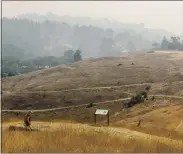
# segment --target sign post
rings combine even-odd
[[[103,115],[107,116],[107,122],[109,127],[109,110],[103,109],[96,109],[95,114],[94,112],[94,117],[95,123],[96,125],[96,116],[99,115]]]

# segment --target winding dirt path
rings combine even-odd
[[[29,111],[36,112],[43,112],[52,111],[65,109],[74,108],[86,106],[89,104],[82,104],[80,105],[75,105],[64,107],[53,108],[38,110],[1,110],[1,112],[25,112]],[[94,105],[105,104],[115,102],[113,103],[118,103],[122,101],[130,100],[131,98],[129,97],[127,98],[112,100],[105,101],[103,102],[93,103]],[[169,95],[148,95],[151,96],[159,97],[172,98],[183,99],[183,97],[179,96]]]
[[[88,104],[75,105],[64,107],[52,108],[48,109],[36,110],[2,110],[2,112],[25,112],[29,111],[36,112],[44,112],[58,110],[66,109],[73,108],[81,107],[86,106],[89,104],[87,103]],[[121,99],[113,100],[104,101],[104,102],[93,103],[94,105],[105,104],[109,103],[114,102],[114,103],[123,101],[132,99],[129,97],[130,98],[125,98]]]
[[[15,94],[22,93],[20,94],[33,93],[42,92],[46,93],[46,92],[50,93],[63,92],[75,91],[86,90],[97,90],[104,89],[119,88],[127,87],[140,86],[146,85],[150,85],[153,83],[144,83],[140,84],[132,84],[117,86],[109,86],[99,87],[95,87],[79,88],[74,89],[62,90],[55,90],[49,91],[51,90],[45,90],[45,91],[43,90],[39,91],[41,90],[28,91],[18,92],[14,92],[4,91],[5,93],[10,94]]]
[[[47,93],[46,92],[50,93],[63,92],[75,91],[86,90],[96,90],[105,89],[118,88],[129,87],[138,86],[149,85],[158,84],[162,84],[161,82],[159,83],[145,83],[135,84],[131,84],[116,86],[109,86],[99,87],[95,87],[79,88],[72,89],[62,90],[51,90],[53,91],[47,90],[41,90],[41,91],[39,90],[35,91],[37,90],[31,91],[26,91],[12,92],[4,90],[3,92],[7,94],[17,94],[22,93],[20,94],[32,93],[43,92]],[[183,81],[175,81],[171,83],[175,83],[179,82],[179,83],[183,82]]]

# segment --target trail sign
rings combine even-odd
[[[107,117],[107,122],[109,126],[109,110],[103,109],[96,109],[95,114],[94,112],[94,117],[95,123],[96,125],[96,115],[107,115],[108,119]]]
[[[108,110],[102,109],[97,109],[95,113],[97,115],[107,115],[108,114]]]

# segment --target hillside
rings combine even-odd
[[[105,128],[93,127],[88,125],[69,123],[61,122],[63,123],[51,123],[35,122],[33,126],[40,126],[42,131],[38,132],[29,133],[25,132],[8,132],[7,130],[3,130],[2,141],[3,139],[2,150],[4,152],[183,152],[183,141],[179,140],[170,139],[165,137],[159,137],[154,135],[150,135],[142,133],[135,131],[131,131],[127,129],[122,129],[111,127],[110,128],[104,127]]]
[[[139,54],[132,53],[126,56],[121,57],[117,58],[109,58],[89,59],[71,64],[58,66],[48,69],[44,69],[42,70],[13,77],[7,78],[2,79],[2,90],[11,92],[14,91],[45,91],[61,90],[78,88],[91,87],[114,86],[118,86],[128,84],[151,83],[168,82],[177,81],[181,81],[183,77],[183,73],[182,52],[174,53],[157,52],[155,53],[137,53]]]
[[[183,94],[183,52],[170,51],[166,52],[158,51],[150,53],[132,53],[122,57],[115,58],[113,57],[93,59],[88,59],[78,62],[66,65],[62,65],[47,69],[12,77],[2,78],[2,102],[3,144],[3,151],[8,152],[46,152],[110,152],[182,152],[182,142],[183,134],[182,130]],[[6,129],[11,125],[23,128],[22,121],[23,114],[30,110],[32,111],[31,116],[33,120],[32,126],[40,130],[40,132],[35,132],[31,133],[18,131],[10,132]],[[132,97],[145,90],[150,85],[147,99],[139,103],[129,107],[126,106],[130,101]],[[110,122],[109,127],[105,127],[107,122],[105,116],[97,116],[97,124],[94,124],[94,113],[96,109],[108,109],[110,114]],[[78,139],[82,138],[77,144],[73,144],[73,139]],[[39,143],[29,141],[33,138],[39,140]],[[54,137],[58,136],[56,144],[52,142]],[[26,148],[24,143],[31,143],[30,147]],[[45,135],[44,145],[40,137]],[[50,148],[44,147],[48,144],[55,145]],[[17,142],[18,137],[26,142]],[[39,149],[31,148],[38,144]],[[143,121],[138,127],[139,120]],[[91,146],[82,146],[86,143]],[[64,136],[69,132],[70,136]],[[25,139],[25,135],[31,137]],[[72,121],[72,125],[67,123]],[[9,150],[7,145],[12,148]],[[66,147],[66,141],[69,143]],[[98,147],[102,144],[106,145]],[[92,103],[92,106],[87,106]],[[84,129],[77,129],[79,127]]]

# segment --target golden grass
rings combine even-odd
[[[5,152],[183,152],[183,142],[178,141],[174,141],[166,139],[162,140],[155,140],[149,137],[142,138],[138,138],[132,137],[133,138],[126,137],[120,133],[116,133],[106,128],[102,128],[90,127],[86,125],[76,124],[64,124],[60,125],[58,130],[48,131],[48,130],[37,132],[26,132],[20,131],[10,132],[6,130],[3,130],[2,137],[2,151]]]
[[[133,53],[124,58],[125,57],[111,58],[113,57],[105,58],[100,58],[92,60],[86,60],[79,62],[67,65],[62,65],[51,68],[33,72],[18,76],[6,78],[2,78],[2,85],[3,91],[7,91],[11,92],[20,91],[51,90],[59,90],[76,88],[83,87],[90,87],[105,86],[118,85],[149,82],[161,82],[168,81],[171,79],[174,81],[179,79],[173,77],[169,72],[169,68],[173,65],[171,61],[167,60],[167,56],[164,56],[164,54],[156,54],[158,53],[151,54],[137,53]],[[176,60],[174,60],[174,65],[177,69],[174,73],[179,73],[183,65]],[[118,64],[124,64],[119,67]],[[132,61],[135,65],[131,65]]]
[[[132,108],[126,115],[122,112],[121,115],[123,114],[123,119],[113,123],[114,126],[125,128],[132,130],[158,136],[171,138],[174,139],[183,139],[183,133],[176,131],[177,126],[180,124],[182,116],[182,104],[176,104],[176,101],[173,101],[171,105],[169,102],[171,102],[167,100],[167,105],[162,107],[152,108],[152,104],[148,104],[147,106],[138,105]],[[137,125],[140,119],[142,119],[141,126],[137,128]],[[163,101],[159,101],[161,102],[157,102],[157,104],[163,103]]]
[[[183,140],[183,133],[182,133],[178,131],[172,130],[168,130],[164,128],[163,130],[163,128],[159,128],[154,126],[155,127],[150,126],[146,126],[145,124],[145,126],[137,127],[137,125],[132,124],[130,125],[125,125],[121,127],[129,129],[132,130],[134,130],[140,132],[149,134],[154,135],[161,137],[165,137],[173,139],[182,140]]]

